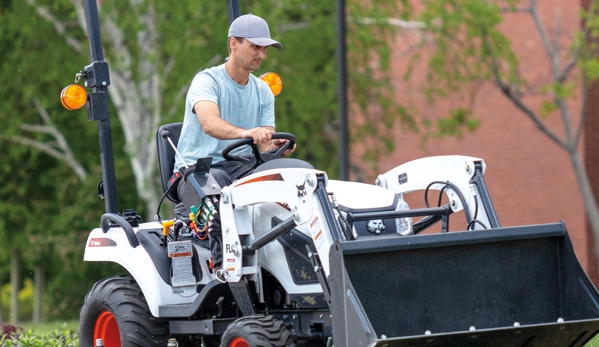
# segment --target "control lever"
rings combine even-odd
[[[181,160],[187,170],[188,166],[183,158],[172,141],[170,137],[171,137],[171,135],[170,131],[166,130],[163,130],[161,134],[162,137],[168,141],[175,152]]]

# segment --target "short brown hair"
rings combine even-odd
[[[242,42],[243,44],[244,39],[243,37],[233,37],[233,38],[241,44]],[[229,40],[231,37],[229,39],[228,37],[227,45],[229,54],[231,53],[231,49],[229,44]]]

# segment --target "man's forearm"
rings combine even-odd
[[[232,125],[218,116],[210,115],[207,115],[200,117],[200,124],[205,133],[211,136],[222,140],[235,139],[242,138],[244,129]]]

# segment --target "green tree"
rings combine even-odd
[[[463,105],[450,111],[450,115],[428,126],[428,135],[460,134],[463,130],[476,128],[478,122],[470,107],[476,97],[477,86],[486,82],[491,83],[552,141],[568,153],[582,196],[587,216],[596,239],[599,239],[599,212],[579,149],[589,84],[599,78],[599,62],[597,55],[598,2],[593,0],[587,10],[582,13],[582,29],[573,40],[564,37],[559,21],[555,28],[547,28],[540,17],[536,0],[496,0],[490,1],[464,0],[425,0],[423,13],[413,17],[425,25],[421,32],[424,39],[423,44],[428,50],[431,46],[424,42],[432,42],[432,50],[428,62],[426,75],[425,94],[430,102],[449,96],[462,96]],[[519,58],[512,49],[510,40],[499,29],[504,17],[515,13],[526,14],[534,24],[545,52],[550,62],[550,67],[546,74],[539,79],[532,80],[521,70]],[[551,116],[560,116],[563,133],[557,133],[547,126],[546,121]],[[530,102],[530,95],[540,96],[544,98],[541,108],[535,109]],[[581,112],[577,117],[572,113],[573,103],[579,103]],[[420,54],[414,52],[413,61],[420,60]],[[536,57],[521,57],[525,59],[536,59]]]
[[[110,63],[112,83],[109,94],[123,129],[127,152],[135,178],[138,195],[146,204],[146,214],[150,217],[158,199],[155,146],[153,136],[155,130],[160,123],[182,119],[184,97],[192,77],[197,71],[221,62],[227,54],[225,41],[228,24],[224,2],[179,1],[175,3],[160,0],[132,2],[106,0],[99,3],[105,58]],[[273,26],[273,34],[286,43],[287,48],[280,52],[273,52],[263,66],[263,71],[274,70],[281,72],[286,83],[285,92],[277,98],[278,129],[295,133],[300,141],[297,155],[332,173],[337,171],[336,161],[330,161],[330,153],[336,151],[338,127],[336,97],[335,41],[334,2],[313,1],[271,1],[241,1],[241,12],[252,12],[262,16]],[[389,24],[388,19],[399,13],[399,7],[408,3],[387,0],[368,6],[355,2],[348,3],[352,21],[348,29],[349,45],[351,91],[359,112],[369,120],[356,136],[360,138],[372,134],[371,125],[379,121],[392,126],[397,112],[405,115],[402,109],[397,107],[385,90],[389,85],[389,77],[374,71],[389,71],[390,53],[388,41],[395,27]],[[53,13],[62,8],[49,0],[26,0],[42,18],[51,23],[74,51],[81,54],[85,51],[84,42],[65,29],[73,15],[61,17]],[[83,8],[80,1],[71,1],[78,23],[84,28]],[[389,152],[393,147],[391,136],[382,136],[383,147]],[[374,163],[382,146],[377,145],[367,153]],[[369,108],[373,104],[379,105],[375,111]]]
[[[90,62],[81,0],[0,0],[0,58],[4,62],[0,80],[0,93],[5,101],[0,106],[0,118],[4,125],[0,132],[0,150],[8,155],[0,165],[0,174],[4,183],[0,189],[0,235],[19,251],[26,273],[40,265],[46,277],[46,294],[49,298],[45,314],[52,317],[72,314],[95,278],[118,271],[116,267],[81,262],[87,231],[97,226],[104,205],[95,195],[96,183],[101,178],[96,124],[86,122],[85,111],[66,112],[57,100],[60,88],[74,79],[76,73]],[[159,124],[182,120],[185,94],[194,74],[207,67],[221,63],[227,54],[226,39],[228,24],[225,2],[188,0],[175,1],[159,0],[131,1],[98,0],[105,58],[110,64],[111,84],[109,88],[119,205],[140,210],[142,215],[152,216],[160,194],[153,133]],[[272,34],[286,45],[282,51],[269,50],[269,57],[259,72],[276,71],[282,75],[285,85],[283,93],[277,97],[277,130],[295,133],[298,138],[297,156],[336,176],[338,162],[331,159],[336,151],[338,137],[334,2],[312,0],[240,1],[242,13],[251,12],[264,17],[270,24]],[[381,71],[388,70],[390,49],[387,40],[397,28],[390,20],[400,15],[399,8],[407,2],[384,0],[377,7],[348,2],[348,29],[350,88],[357,112],[373,121],[384,118],[386,124],[393,121],[394,106],[385,92],[389,79]],[[0,259],[9,259],[8,249],[0,250]],[[374,159],[380,151],[373,147],[368,155]],[[7,280],[9,274],[0,268],[0,279]],[[392,149],[392,141],[386,141],[384,151]],[[374,102],[384,105],[373,110]]]
[[[70,317],[75,318],[71,304],[81,302],[87,289],[72,285],[77,281],[91,284],[98,272],[114,272],[116,268],[89,264],[81,265],[83,248],[89,230],[98,225],[98,217],[104,206],[94,193],[99,174],[97,129],[84,118],[65,112],[57,98],[65,75],[72,79],[72,67],[64,63],[71,61],[84,66],[86,60],[73,54],[60,36],[46,34],[55,30],[52,24],[39,20],[39,16],[28,3],[20,1],[1,1],[0,6],[0,44],[3,48],[0,52],[3,67],[0,76],[0,94],[5,102],[0,105],[0,116],[3,126],[0,132],[0,149],[3,154],[0,164],[0,176],[3,183],[0,187],[0,236],[4,241],[0,254],[3,266],[0,270],[0,280],[5,283],[11,258],[21,262],[13,262],[14,288],[19,288],[22,281],[35,269],[47,275],[47,308],[46,315],[56,316],[68,313]],[[123,180],[131,179],[130,168],[127,160],[117,160],[117,167]],[[127,185],[123,185],[124,202],[135,201],[137,197]],[[122,147],[122,141],[116,140],[116,148]],[[19,317],[27,321],[31,317]]]

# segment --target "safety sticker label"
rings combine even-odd
[[[226,267],[228,271],[234,271],[236,267],[236,262],[234,258],[228,258],[227,260]]]
[[[192,257],[187,257],[183,258],[172,258],[172,275],[171,280],[173,288],[174,287],[186,286],[195,284],[195,277],[193,276],[192,265]]]
[[[318,249],[321,247],[325,240],[325,238],[323,234],[321,224],[317,216],[315,218],[310,224],[310,229],[313,240],[316,247]]]
[[[168,253],[170,258],[192,257],[192,251],[193,245],[192,247],[191,241],[181,241],[179,242],[172,242],[168,243]]]
[[[171,281],[173,287],[179,287],[193,285],[195,284],[195,276],[193,275],[192,262],[192,251],[193,247],[190,241],[183,241],[179,242],[170,242],[168,245],[168,253],[170,258],[172,259],[171,264],[171,268],[172,272]]]

